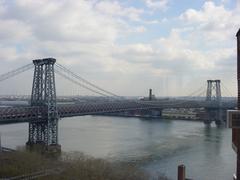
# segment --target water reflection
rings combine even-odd
[[[222,143],[222,138],[224,129],[220,127],[205,127],[204,130],[205,139],[204,140],[205,145],[202,147],[205,147],[206,158],[209,158],[209,156],[213,156],[214,154],[214,157],[218,157],[219,153],[220,154]],[[211,149],[211,151],[208,150]]]

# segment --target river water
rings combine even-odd
[[[196,180],[232,180],[232,175],[235,170],[236,156],[231,147],[231,129],[222,128],[218,128],[213,125],[207,128],[202,122],[198,122],[174,120],[166,120],[113,117],[95,116],[83,116],[79,117],[65,118],[59,122],[59,142],[62,146],[62,150],[67,152],[74,151],[79,151],[95,157],[109,159],[113,161],[124,161],[138,164],[142,168],[152,174],[153,178],[156,174],[161,173],[172,179],[176,179],[177,175],[177,166],[180,164],[185,164],[187,169],[187,177]],[[24,145],[27,140],[28,125],[25,122],[20,124],[2,125],[0,127],[3,146],[14,148]]]

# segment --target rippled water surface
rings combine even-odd
[[[59,126],[59,142],[62,146],[62,151],[80,151],[95,157],[106,158],[116,161],[125,161],[139,164],[143,168],[154,176],[157,173],[163,173],[172,179],[176,179],[177,173],[177,166],[182,163],[186,165],[187,169],[187,176],[196,180],[231,180],[235,167],[235,154],[231,147],[231,129],[219,128],[214,126],[210,127],[205,127],[203,123],[199,122],[195,122],[174,120],[157,120],[133,118],[110,117],[98,116],[84,116],[80,117],[66,118],[60,121]],[[25,123],[20,124],[6,125],[0,125],[0,130],[2,138],[2,145],[14,148],[18,146],[24,145],[27,140],[28,125]]]

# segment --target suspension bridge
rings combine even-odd
[[[152,109],[160,112],[164,109],[175,108],[204,108],[208,115],[207,119],[208,123],[215,121],[218,125],[224,122],[223,115],[227,109],[233,109],[237,106],[235,101],[223,101],[221,95],[220,80],[207,80],[207,91],[205,100],[168,99],[152,100],[150,96],[149,100],[130,100],[123,97],[119,96],[96,85],[83,78],[69,69],[60,64],[56,63],[56,59],[52,58],[41,59],[33,60],[33,63],[24,66],[4,74],[0,76],[0,82],[18,75],[26,71],[34,68],[34,72],[30,105],[6,107],[0,107],[0,124],[22,122],[29,122],[29,135],[27,145],[29,146],[33,146],[37,144],[42,144],[47,149],[56,149],[60,148],[58,141],[58,122],[60,118],[76,116],[89,115],[136,110],[147,110]],[[106,101],[86,102],[71,104],[58,104],[57,100],[55,80],[55,73],[67,80],[94,93],[111,99],[111,101]]]

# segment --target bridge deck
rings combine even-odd
[[[219,108],[224,109],[232,109],[236,107],[236,103],[232,102],[224,103],[220,106],[213,102],[201,101],[172,100],[164,101],[137,101],[123,100],[125,101],[102,102],[90,103],[68,104],[62,104],[57,106],[59,116],[62,118],[67,117],[87,115],[115,112],[130,110],[147,109],[158,109],[179,108],[204,108],[215,109]],[[22,107],[0,107],[0,123],[9,123],[24,122],[35,121],[41,119],[46,119],[47,115],[46,107],[37,107],[26,106]]]

